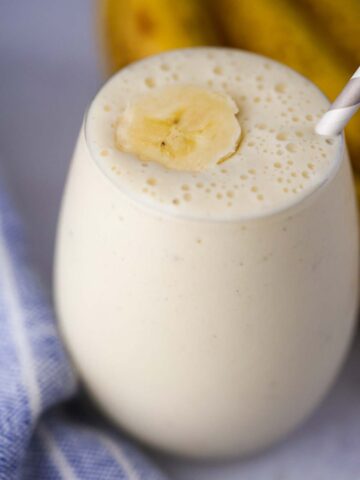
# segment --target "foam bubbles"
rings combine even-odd
[[[217,75],[223,75],[223,69],[219,66],[215,66],[213,69],[214,74]]]
[[[334,164],[339,143],[337,139],[325,139],[314,134],[313,123],[328,107],[328,103],[316,88],[292,71],[270,60],[265,62],[263,58],[242,52],[231,51],[229,57],[224,49],[201,49],[167,53],[149,58],[126,69],[109,81],[94,101],[88,119],[88,137],[96,160],[103,169],[107,170],[122,190],[156,208],[182,215],[209,218],[233,218],[270,212],[286,206],[309,193],[322,182]],[[239,110],[237,117],[242,128],[242,137],[238,151],[222,163],[202,172],[180,172],[167,169],[158,164],[141,160],[119,151],[114,143],[114,131],[119,113],[130,100],[164,85],[177,84],[194,84],[230,95],[238,106]]]
[[[158,184],[156,183],[158,183],[156,178],[152,177],[148,178],[146,182],[149,186],[154,186]]]
[[[154,88],[156,84],[156,83],[154,79],[155,78],[150,77],[146,77],[144,81],[146,86],[150,88]]]
[[[276,135],[276,139],[280,141],[283,141],[287,140],[288,136],[288,134],[284,132],[280,132]]]
[[[286,85],[283,83],[277,83],[274,88],[274,90],[278,93],[285,93],[286,89]]]
[[[191,194],[187,193],[183,195],[184,200],[189,202],[189,200],[190,202],[192,198]]]
[[[296,145],[293,143],[288,143],[285,148],[286,148],[287,151],[292,153],[296,152]]]

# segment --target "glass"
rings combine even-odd
[[[307,417],[328,391],[342,363],[352,335],[358,299],[358,231],[355,199],[348,155],[342,141],[336,167],[325,183],[303,200],[284,210],[257,218],[231,221],[210,221],[182,218],[153,209],[131,198],[114,185],[93,159],[82,126],[68,179],[59,224],[55,264],[55,299],[61,330],[72,358],[87,388],[101,409],[119,425],[149,444],[174,453],[200,457],[218,457],[248,453],[266,446],[283,437]]]

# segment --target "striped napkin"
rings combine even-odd
[[[21,224],[3,184],[0,184],[0,480],[56,480],[60,479],[73,480],[77,479],[92,480],[166,480],[166,476],[131,442],[91,415],[87,415],[82,403],[78,399],[78,384],[58,335],[51,306],[42,289],[39,279],[31,268],[26,253]]]

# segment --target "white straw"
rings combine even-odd
[[[350,119],[360,107],[360,66],[353,75],[339,95],[317,124],[315,129],[318,134],[326,136],[338,135],[344,128]]]

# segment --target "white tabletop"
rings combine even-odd
[[[16,200],[26,223],[32,255],[46,284],[50,284],[53,245],[57,214],[66,173],[84,110],[103,80],[96,43],[94,5],[90,0],[2,0],[0,11],[0,156]],[[160,455],[156,459],[175,480],[353,480],[360,479],[360,345],[358,341],[338,381],[322,406],[302,428],[280,445],[256,457],[250,459],[214,464],[175,460]]]

